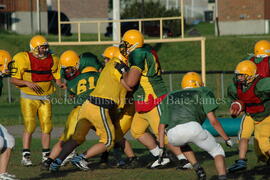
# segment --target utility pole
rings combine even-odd
[[[113,20],[120,20],[120,0],[113,0]],[[113,22],[113,41],[117,41],[120,42],[120,36],[121,38],[120,30],[121,32],[120,26],[120,22]]]

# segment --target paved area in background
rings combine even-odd
[[[13,126],[4,126],[8,129],[9,133],[16,137],[22,137],[23,129],[23,125],[17,125]],[[52,139],[56,139],[59,138],[62,133],[64,128],[62,127],[54,127],[51,136],[52,134]],[[94,140],[98,139],[98,138],[93,130],[90,130],[88,134],[86,139],[90,140]],[[36,130],[33,135],[34,138],[40,138],[41,136],[41,131],[39,127],[37,127]],[[130,140],[134,140],[130,134],[129,132],[128,132],[125,137],[126,139]],[[218,137],[216,137],[216,140],[219,142],[224,142],[222,138]],[[238,141],[237,137],[232,137],[233,141],[236,143],[238,143]],[[253,138],[251,138],[250,143],[253,144]]]
[[[17,125],[13,126],[5,126],[8,130],[10,134],[11,134],[15,137],[22,137],[23,129],[24,129],[23,125]],[[51,132],[52,138],[52,139],[56,139],[59,138],[62,133],[64,129],[63,127],[54,127],[52,133]],[[98,138],[93,130],[90,130],[87,136],[87,139],[98,139]],[[41,136],[41,129],[38,127],[37,127],[33,135],[33,138],[40,138]],[[128,133],[127,132],[126,138],[128,139],[132,139],[131,135]]]

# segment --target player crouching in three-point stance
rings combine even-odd
[[[182,86],[183,90],[174,91],[168,94],[161,105],[162,112],[159,128],[159,134],[160,148],[164,148],[164,137],[167,133],[169,143],[175,146],[183,146],[189,143],[193,143],[209,153],[214,158],[219,180],[226,179],[226,170],[224,158],[225,154],[221,145],[217,143],[212,135],[208,131],[203,129],[201,125],[207,117],[212,125],[230,148],[233,144],[229,137],[227,136],[218,120],[216,118],[214,112],[218,107],[214,95],[211,90],[206,87],[202,87],[202,81],[200,75],[194,72],[190,72],[185,74],[182,80]],[[206,179],[206,175],[203,169],[197,161],[196,159],[190,159],[188,155],[187,158],[191,163],[197,174],[199,179]],[[164,154],[162,150],[159,156],[161,161]]]
[[[270,87],[270,78],[268,77],[262,78],[257,72],[257,68],[256,64],[249,60],[246,60],[241,62],[236,66],[235,73],[234,83],[228,87],[228,94],[229,98],[233,101],[230,110],[232,116],[237,117],[241,112],[245,112],[245,118],[251,119],[249,121],[253,122],[252,127],[254,126],[255,146],[255,150],[259,160],[269,163],[270,151]],[[235,164],[230,167],[229,172],[233,172],[247,168],[247,159],[241,159],[236,160]],[[249,137],[251,135],[242,133],[242,137]],[[244,132],[248,132],[247,130]]]

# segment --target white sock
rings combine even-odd
[[[157,145],[156,148],[150,150],[151,154],[156,157],[157,156],[159,155],[159,147]]]
[[[178,155],[177,156],[178,161],[179,160],[186,159],[186,157],[182,154]]]

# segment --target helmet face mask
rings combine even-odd
[[[236,75],[236,80],[241,84],[247,86],[255,80],[253,79],[257,79],[255,78],[259,76],[258,75],[250,76],[246,74],[237,74],[236,72],[235,77]]]
[[[70,80],[73,79],[77,76],[79,71],[78,70],[76,67],[68,66],[70,67],[62,68],[63,70],[64,77],[66,80]]]
[[[43,45],[36,47],[34,51],[36,52],[36,56],[39,58],[43,58],[48,56],[49,52],[49,45]]]
[[[257,72],[257,68],[256,64],[249,60],[245,60],[237,64],[235,71],[235,73],[236,81],[242,84],[243,85],[247,85],[253,82],[253,80],[257,78],[258,76]]]
[[[122,55],[127,58],[130,53],[137,48],[138,48],[142,47],[144,43],[144,39],[143,34],[139,31],[134,29],[130,29],[132,30],[129,30],[124,34],[121,42],[119,47]]]

